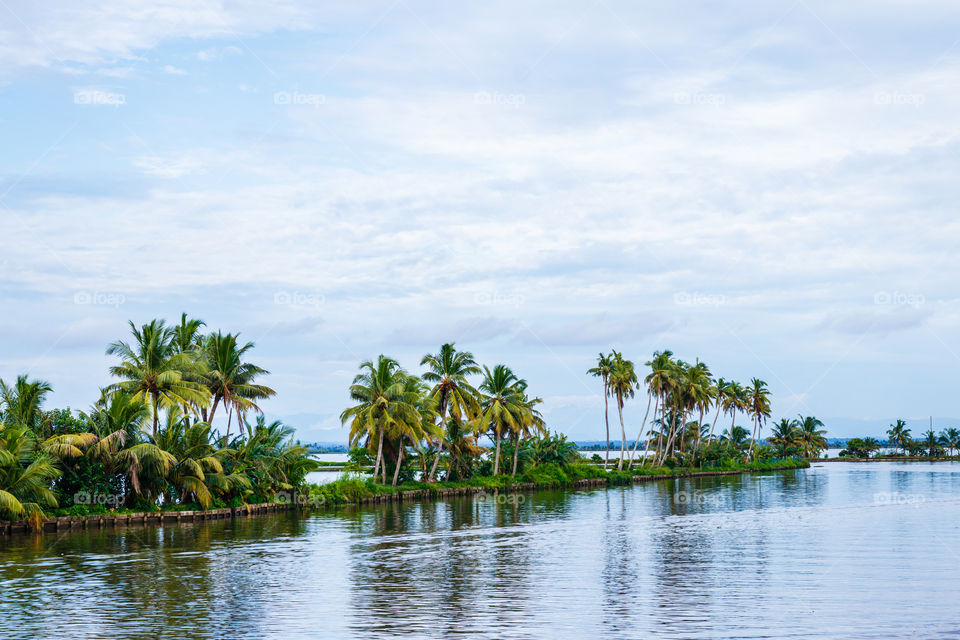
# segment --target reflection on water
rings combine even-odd
[[[448,501],[342,509],[306,517],[288,514],[239,520],[0,539],[0,638],[114,638],[140,636],[179,638],[360,638],[477,636],[502,638],[555,637],[667,638],[948,637],[960,630],[960,463],[830,463],[806,471],[666,481],[616,489],[525,494],[523,501],[499,501],[477,496]]]

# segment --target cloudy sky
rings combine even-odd
[[[821,415],[834,435],[879,434],[894,417],[947,420],[960,414],[955,405],[960,347],[957,289],[960,6],[936,0],[639,3],[626,1],[437,3],[403,0],[360,2],[43,2],[4,0],[0,4],[0,378],[26,372],[54,384],[53,405],[87,408],[107,381],[105,346],[127,333],[126,322],[188,313],[257,343],[256,356],[279,394],[264,407],[294,424],[306,440],[345,441],[337,419],[358,361],[387,352],[415,371],[421,355],[451,340],[485,363],[507,362],[543,397],[549,425],[584,440],[603,433],[599,383],[583,375],[599,351],[614,347],[642,364],[655,349],[669,348],[685,360],[702,359],[725,378],[763,377],[774,392],[774,415]],[[646,404],[635,399],[626,410],[627,424],[637,424]]]

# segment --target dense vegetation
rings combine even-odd
[[[822,422],[812,416],[779,420],[767,442],[760,440],[762,430],[771,414],[769,389],[763,380],[753,377],[747,385],[713,377],[709,367],[699,360],[692,364],[674,358],[671,351],[656,352],[646,364],[647,372],[641,383],[633,362],[615,350],[609,355],[599,354],[596,366],[588,370],[588,374],[602,379],[606,438],[609,443],[609,399],[613,399],[618,413],[621,435],[618,468],[632,468],[640,443],[646,447],[640,464],[658,466],[713,466],[724,461],[740,463],[798,456],[815,458],[827,446]],[[645,390],[647,397],[646,410],[632,452],[628,452],[628,442],[623,417],[623,405],[639,390]],[[715,428],[721,413],[730,416],[730,426],[717,434]],[[736,424],[738,413],[751,419],[751,430]],[[711,422],[703,422],[712,412],[714,416]],[[609,444],[604,462],[609,464]]]
[[[893,452],[881,450],[885,446],[873,438],[855,438],[848,440],[845,447],[840,453],[840,457],[866,458],[877,457],[933,457],[956,456],[960,447],[960,428],[945,428],[938,434],[931,428],[922,434],[920,439],[914,439],[904,420],[899,419],[887,430],[888,440],[886,446],[893,448]]]
[[[104,389],[89,411],[75,413],[67,409],[43,410],[45,399],[52,390],[48,383],[21,375],[11,385],[0,380],[0,518],[40,517],[55,509],[78,515],[114,508],[146,510],[234,505],[263,501],[302,485],[306,474],[317,467],[305,448],[293,440],[293,429],[276,422],[267,424],[256,401],[273,396],[274,390],[255,381],[268,372],[245,360],[254,344],[239,342],[237,334],[202,333],[204,322],[183,316],[176,326],[157,319],[138,328],[131,321],[132,340],[112,343],[106,353],[119,359],[109,372],[118,380]],[[222,434],[211,426],[218,409],[227,412],[226,430]],[[235,421],[238,433],[230,436]]]

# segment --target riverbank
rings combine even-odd
[[[394,486],[379,484],[368,478],[346,478],[320,485],[308,485],[305,500],[313,506],[330,506],[425,499],[441,499],[446,497],[484,493],[504,494],[540,490],[572,488],[616,486],[686,477],[707,477],[759,472],[802,469],[810,466],[809,461],[789,459],[743,465],[718,466],[710,469],[655,467],[618,471],[607,471],[590,463],[577,463],[564,465],[548,464],[539,465],[514,478],[506,475],[476,477],[457,482],[426,483],[413,481]]]
[[[866,458],[844,457],[815,459],[811,462],[909,462],[960,462],[960,457],[956,456],[948,457],[943,456],[939,457],[917,456],[884,456],[886,457]]]
[[[271,502],[208,510],[177,510],[68,516],[30,520],[0,521],[0,535],[117,527],[135,525],[155,525],[253,516],[295,509],[325,509],[339,506],[440,499],[479,494],[503,496],[534,491],[556,489],[600,488],[682,478],[738,475],[748,473],[804,469],[811,465],[806,460],[783,460],[726,468],[721,467],[705,470],[665,467],[617,471],[605,471],[591,464],[541,465],[516,478],[504,475],[479,477],[460,482],[440,482],[432,484],[417,482],[404,483],[395,487],[374,483],[371,479],[357,478],[341,479],[325,485],[307,485],[294,497]]]

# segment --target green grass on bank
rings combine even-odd
[[[326,506],[359,503],[375,496],[414,490],[426,490],[436,495],[443,489],[477,487],[487,490],[508,491],[521,485],[533,484],[538,488],[565,488],[585,479],[606,479],[608,486],[632,484],[634,476],[662,476],[683,477],[698,473],[732,471],[765,470],[788,468],[806,468],[810,466],[807,460],[787,459],[741,464],[731,461],[708,468],[666,467],[646,467],[620,471],[614,470],[606,471],[592,463],[577,463],[562,465],[551,463],[537,465],[514,477],[508,475],[488,476],[477,476],[463,481],[430,483],[411,481],[394,486],[377,483],[371,478],[357,477],[344,478],[322,485],[307,485],[306,503],[311,506]]]

